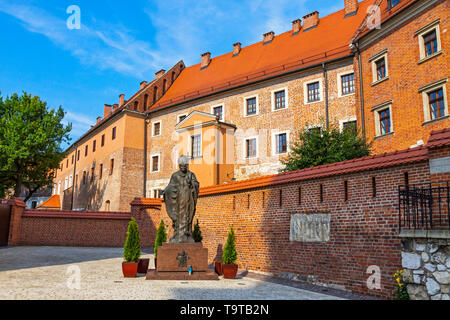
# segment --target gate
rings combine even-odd
[[[6,246],[9,244],[8,243],[10,224],[11,206],[6,204],[1,204],[0,202],[0,246]]]

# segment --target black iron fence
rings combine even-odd
[[[400,185],[398,190],[399,204],[399,230],[405,229],[424,230],[441,230],[450,229],[450,190],[449,181],[444,182]]]

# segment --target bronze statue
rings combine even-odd
[[[189,160],[186,156],[181,156],[178,161],[179,167],[180,170],[172,174],[169,184],[164,190],[163,194],[167,212],[172,221],[174,232],[174,236],[170,239],[170,243],[190,243],[195,242],[192,236],[192,224],[196,209],[197,198],[199,191],[199,183],[194,175],[195,174],[188,170]]]

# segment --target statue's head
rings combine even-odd
[[[189,158],[183,155],[178,159],[179,169],[184,173],[186,173],[188,170],[189,162]]]

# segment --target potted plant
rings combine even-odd
[[[231,229],[228,234],[227,241],[224,248],[222,259],[223,263],[222,268],[224,278],[231,279],[235,279],[237,273],[238,267],[236,263],[237,257],[236,245],[235,240],[235,235],[234,230],[232,225]]]
[[[166,242],[167,238],[165,226],[163,220],[162,221],[161,219],[160,224],[157,230],[155,241],[154,254],[155,264],[155,268],[156,270],[157,262],[157,253],[158,249],[162,244]]]
[[[198,220],[197,218],[196,223],[194,226],[194,229],[192,235],[194,239],[195,242],[201,242],[203,238],[201,234],[201,232]]]
[[[136,277],[138,266],[138,260],[141,254],[140,243],[140,238],[137,224],[134,218],[132,217],[128,225],[127,236],[124,246],[124,251],[123,253],[125,261],[122,264],[122,268],[124,277]]]

